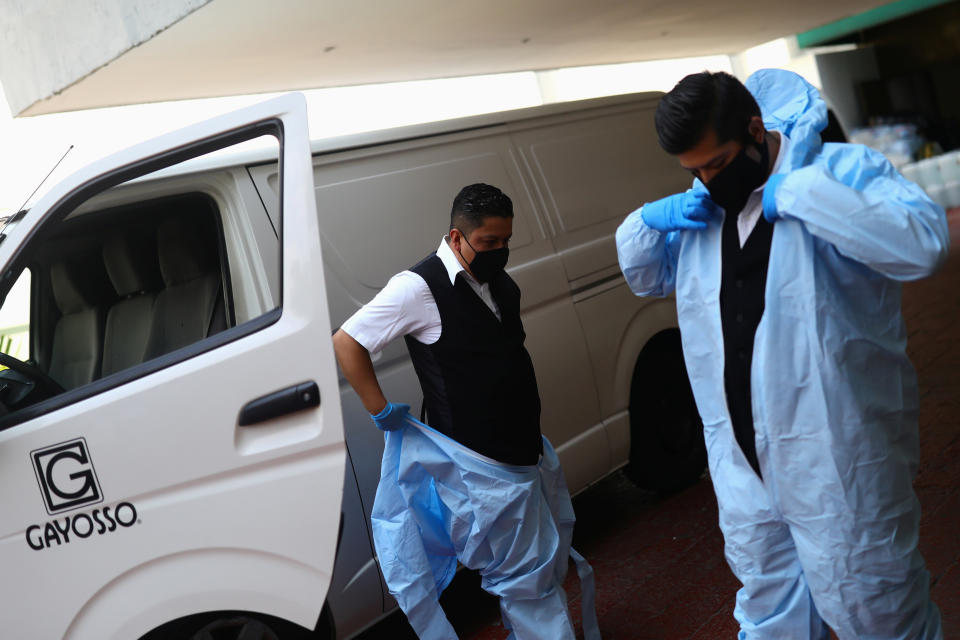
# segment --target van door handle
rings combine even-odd
[[[320,402],[320,392],[316,382],[308,381],[280,390],[250,401],[241,409],[238,419],[239,426],[249,426],[291,413],[319,406]]]

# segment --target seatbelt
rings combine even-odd
[[[208,315],[208,323],[205,335],[204,337],[208,337],[214,333],[214,322],[216,318],[218,306],[223,309],[224,315],[224,325],[226,325],[226,317],[225,302],[223,294],[223,289],[222,280],[218,278],[218,286],[216,295],[214,296],[210,311]]]

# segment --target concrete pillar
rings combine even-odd
[[[0,0],[0,79],[12,114],[16,116],[35,103],[52,96],[162,31],[211,0]]]

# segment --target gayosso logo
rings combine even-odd
[[[50,515],[82,506],[101,502],[103,498],[86,443],[84,438],[77,439],[51,446],[31,452],[34,467],[47,510]]]
[[[129,502],[122,502],[116,505],[95,508],[90,511],[61,516],[56,514],[103,502],[103,496],[85,439],[83,437],[32,451],[30,455],[43,498],[47,512],[55,517],[50,522],[30,525],[26,530],[26,541],[31,548],[38,551],[55,545],[68,544],[73,540],[88,538],[92,535],[101,535],[132,526],[139,521],[135,506]]]

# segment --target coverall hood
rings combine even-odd
[[[767,129],[781,132],[790,139],[790,166],[804,166],[821,148],[820,132],[827,126],[827,108],[818,90],[798,74],[780,69],[762,69],[752,74],[744,84],[760,105],[764,125]]]

